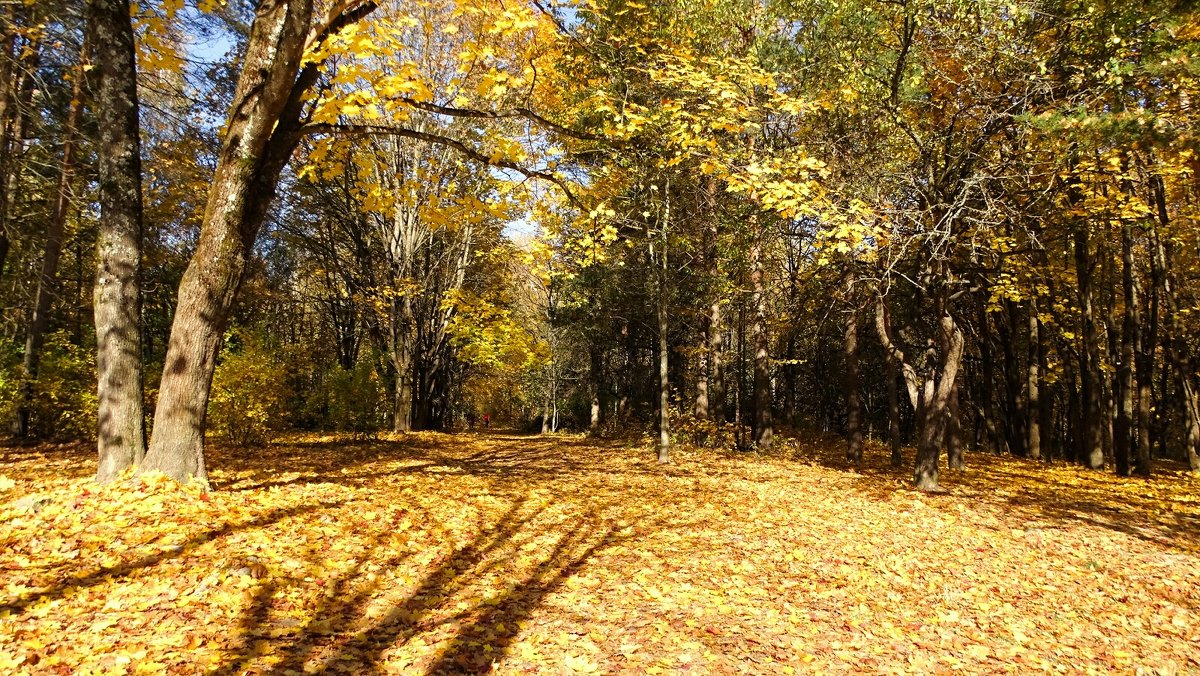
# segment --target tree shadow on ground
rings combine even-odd
[[[1038,461],[968,451],[965,457],[966,470],[948,470],[942,457],[942,484],[946,493],[930,495],[932,504],[957,504],[964,500],[989,502],[1003,507],[1015,528],[1034,522],[1050,527],[1081,525],[1098,527],[1131,536],[1164,548],[1200,554],[1200,511],[1181,493],[1179,500],[1148,490],[1156,482],[1178,482],[1179,464],[1159,461],[1157,468],[1163,473],[1150,479],[1114,476],[1111,471],[1082,471],[1068,483],[1044,470],[1053,465]],[[904,462],[899,468],[891,467],[887,449],[881,444],[869,444],[862,466],[857,466],[844,456],[845,441],[839,437],[828,437],[788,452],[789,458],[852,474],[854,490],[883,502],[899,492],[917,492],[910,484],[914,450],[906,448]]]
[[[428,656],[428,664],[407,664],[406,669],[424,668],[427,673],[485,672],[493,661],[502,657],[517,637],[519,623],[543,604],[544,600],[599,552],[620,540],[614,527],[593,510],[568,522],[554,543],[523,554],[531,561],[519,573],[518,579],[506,582],[498,594],[483,596],[478,586],[491,574],[504,572],[517,555],[518,546],[543,533],[543,511],[516,499],[495,520],[483,525],[474,538],[433,562],[432,567],[411,590],[382,610],[373,600],[382,590],[379,582],[364,583],[362,572],[369,562],[388,570],[407,565],[407,555],[390,552],[383,531],[373,538],[372,556],[364,557],[333,582],[329,593],[307,622],[290,635],[267,639],[283,658],[269,673],[282,674],[306,671],[348,670],[354,673],[382,670],[389,649],[403,647],[418,636],[433,639],[438,648]],[[262,585],[239,625],[246,647],[258,637],[270,636],[267,617],[277,586]],[[247,647],[249,655],[215,673],[237,674],[256,657]]]
[[[309,513],[342,506],[342,501],[332,501],[272,510],[246,522],[226,524],[195,534],[180,546],[150,554],[129,562],[109,567],[102,567],[90,572],[63,577],[51,587],[19,596],[0,605],[0,613],[9,612],[15,614],[22,613],[31,606],[43,600],[60,598],[68,591],[95,586],[111,579],[122,577],[140,569],[150,568],[164,562],[185,556],[196,547],[241,531],[267,527],[278,522]]]

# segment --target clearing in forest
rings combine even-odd
[[[1153,483],[1078,469],[971,455],[968,470],[947,476],[947,495],[927,495],[905,488],[905,477],[878,466],[850,472],[832,444],[788,445],[770,457],[677,452],[672,465],[659,466],[647,449],[583,438],[416,434],[393,440],[298,439],[253,451],[214,450],[212,494],[164,481],[124,481],[102,488],[93,484],[94,458],[87,447],[6,449],[0,469],[0,668],[5,672],[267,673],[332,672],[584,672],[999,671],[1200,671],[1200,479],[1163,471]]]

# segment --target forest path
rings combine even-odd
[[[1149,482],[977,456],[968,470],[948,477],[950,495],[929,496],[905,489],[903,477],[877,464],[858,472],[842,467],[839,446],[813,441],[768,457],[677,451],[673,464],[658,465],[649,449],[579,437],[422,433],[370,442],[300,436],[259,450],[212,449],[214,493],[204,494],[163,481],[127,482],[99,490],[87,480],[94,464],[88,449],[7,449],[0,473],[12,481],[0,513],[0,589],[0,667],[52,673],[65,666],[122,670],[131,665],[174,672],[448,672],[646,672],[929,671],[1109,670],[1139,666],[1185,671],[1200,670],[1200,561],[1196,523],[1200,481],[1175,475]]]

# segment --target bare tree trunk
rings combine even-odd
[[[18,409],[17,432],[22,437],[29,433],[30,398],[32,394],[32,381],[37,378],[42,347],[48,326],[52,301],[57,296],[58,288],[57,277],[76,166],[78,132],[83,110],[83,65],[87,59],[87,40],[80,55],[80,66],[74,74],[73,95],[64,132],[63,147],[59,171],[51,203],[51,211],[46,233],[46,241],[40,274],[38,280],[33,311],[26,339],[23,358],[24,386],[24,399]],[[138,203],[140,206],[140,174],[137,185]]]
[[[203,450],[206,411],[217,354],[223,332],[261,226],[276,192],[279,176],[302,135],[301,117],[307,93],[319,77],[320,63],[299,64],[307,46],[318,46],[328,35],[368,14],[376,5],[368,1],[338,5],[345,11],[325,22],[321,31],[309,36],[313,0],[268,0],[258,3],[234,97],[233,112],[227,124],[204,215],[198,245],[181,282],[159,393],[153,439],[143,468],[159,470],[181,481],[191,477],[207,482]]]
[[[669,463],[670,440],[668,357],[668,317],[665,290],[660,282],[657,313],[658,327],[658,400],[659,415],[658,428],[659,435],[657,457],[659,463]]]
[[[1133,447],[1133,434],[1134,398],[1133,375],[1135,355],[1135,346],[1140,328],[1137,314],[1140,302],[1134,278],[1133,243],[1132,226],[1127,223],[1122,226],[1122,283],[1124,295],[1124,307],[1119,360],[1113,389],[1119,406],[1114,424],[1114,457],[1117,475],[1128,476],[1131,472],[1131,458]]]
[[[960,470],[964,468],[964,461],[961,434],[961,424],[959,404],[960,390],[960,384],[956,378],[949,400],[945,425],[945,440],[949,469]]]
[[[901,451],[901,436],[897,365],[889,357],[886,361],[889,424],[888,433],[891,466],[898,468],[903,465],[903,459]]]
[[[1093,305],[1092,261],[1089,249],[1089,239],[1086,222],[1077,226],[1074,237],[1075,259],[1078,287],[1082,344],[1079,359],[1079,374],[1082,409],[1080,413],[1077,457],[1086,467],[1099,470],[1104,464],[1104,445],[1102,425],[1102,395],[1099,376],[1100,357],[1098,336]]]
[[[980,364],[982,385],[981,392],[983,421],[985,429],[985,437],[989,452],[996,454],[1002,451],[1001,444],[1002,438],[996,418],[996,406],[993,395],[994,389],[994,373],[990,326],[990,321],[986,307],[980,306],[979,319],[981,330],[979,345],[981,356]]]
[[[1029,458],[1040,459],[1042,454],[1042,429],[1041,425],[1042,407],[1040,384],[1040,363],[1042,351],[1037,299],[1035,295],[1029,302],[1028,323],[1029,338],[1027,354],[1026,398],[1027,404],[1027,434],[1026,445]]]
[[[847,458],[856,464],[861,464],[863,455],[862,410],[859,376],[858,333],[858,320],[857,311],[853,306],[847,315],[843,348],[845,367],[845,392],[847,415]]]
[[[752,217],[754,236],[750,254],[753,310],[754,315],[752,329],[754,347],[753,380],[754,424],[754,438],[756,446],[763,451],[770,450],[773,444],[773,420],[768,327],[767,323],[766,296],[764,285],[762,257],[762,234],[757,217]]]
[[[602,422],[603,408],[602,398],[604,369],[603,364],[603,356],[598,346],[592,345],[589,350],[589,377],[590,411],[589,430],[593,433],[597,433]]]
[[[726,388],[724,366],[724,327],[722,310],[720,300],[713,300],[709,313],[708,358],[709,370],[708,393],[709,409],[712,419],[719,423],[724,423],[726,419],[725,403],[726,399]]]
[[[696,396],[693,408],[693,416],[701,421],[709,417],[709,395],[708,391],[709,377],[709,342],[710,320],[706,317],[702,322],[699,339],[698,358],[696,368]]]
[[[942,425],[948,420],[950,411],[949,403],[955,388],[963,350],[964,341],[963,334],[948,311],[943,308],[939,322],[939,341],[942,354],[940,370],[932,359],[931,372],[927,379],[921,407],[922,429],[914,473],[914,486],[920,490],[929,491],[939,490],[938,477],[939,440]]]
[[[98,482],[114,480],[121,471],[141,461],[145,452],[142,358],[140,317],[141,305],[140,277],[141,273],[142,215],[140,148],[135,48],[128,1],[124,0],[89,0],[87,4],[91,44],[95,46],[96,89],[95,98],[99,135],[98,148],[101,215],[97,246],[97,274],[94,303],[97,350],[98,396]]]

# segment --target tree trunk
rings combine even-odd
[[[726,397],[726,388],[723,355],[724,345],[724,330],[722,310],[720,300],[716,299],[711,305],[709,314],[708,357],[709,370],[708,391],[709,411],[712,419],[718,423],[726,423],[725,403]]]
[[[945,425],[945,440],[949,469],[960,470],[964,468],[964,461],[961,434],[961,425],[959,405],[960,385],[956,378],[949,400]]]
[[[78,128],[82,115],[84,93],[83,88],[84,75],[83,66],[87,59],[86,39],[80,58],[80,66],[74,74],[73,95],[64,132],[63,147],[58,176],[51,202],[50,218],[47,225],[45,249],[36,291],[33,311],[26,339],[23,358],[24,386],[24,399],[18,409],[17,431],[20,436],[29,435],[29,399],[32,395],[32,381],[37,379],[42,346],[49,323],[49,314],[58,290],[57,277],[76,166]],[[140,206],[140,173],[136,188]]]
[[[709,376],[709,343],[710,321],[707,317],[702,319],[699,340],[698,358],[696,368],[696,396],[693,408],[693,416],[699,420],[706,420],[709,416],[709,396],[708,392]]]
[[[920,490],[935,491],[940,489],[938,482],[938,460],[940,453],[939,441],[942,426],[947,422],[950,412],[949,402],[955,388],[963,350],[964,341],[963,334],[947,310],[942,310],[939,326],[939,341],[942,354],[940,368],[931,360],[931,371],[926,381],[920,409],[921,423],[920,441],[914,474],[914,486]]]
[[[191,477],[207,482],[203,451],[206,410],[220,341],[266,212],[274,197],[279,177],[302,134],[301,118],[307,93],[319,76],[320,63],[299,64],[307,43],[315,47],[331,34],[374,10],[374,2],[357,2],[326,24],[323,32],[308,36],[313,0],[268,0],[258,3],[221,148],[208,197],[197,248],[182,279],[161,382],[152,443],[144,465],[147,470],[160,470],[181,481]]]
[[[1081,223],[1077,227],[1074,237],[1074,251],[1077,276],[1082,344],[1079,355],[1079,375],[1081,399],[1077,457],[1082,464],[1093,469],[1101,469],[1104,464],[1102,418],[1102,394],[1100,386],[1099,369],[1100,363],[1099,340],[1094,313],[1093,300],[1092,261],[1089,250],[1089,237],[1086,223]]]
[[[589,379],[590,411],[589,430],[593,433],[598,433],[602,422],[602,414],[603,408],[601,395],[603,390],[603,356],[598,346],[592,345],[589,350]]]
[[[87,5],[91,44],[95,46],[96,89],[95,98],[99,136],[97,145],[101,213],[97,246],[97,275],[94,296],[98,384],[98,481],[107,482],[115,478],[121,471],[141,461],[145,452],[141,332],[140,321],[141,299],[140,285],[142,228],[141,173],[135,46],[128,3],[124,0],[89,0]]]
[[[658,430],[659,434],[657,456],[658,462],[663,463],[669,462],[670,441],[668,355],[668,319],[665,290],[660,282],[657,313],[658,325],[658,407],[659,411]]]
[[[1029,301],[1028,322],[1029,339],[1027,353],[1026,399],[1027,407],[1026,445],[1028,456],[1032,459],[1040,459],[1042,455],[1042,428],[1041,424],[1042,408],[1040,385],[1040,370],[1042,346],[1039,325],[1038,305],[1036,296]]]
[[[886,365],[887,381],[888,413],[889,423],[888,434],[891,466],[897,468],[903,466],[903,459],[901,451],[901,437],[900,414],[897,366],[891,358],[885,359]]]
[[[752,299],[754,315],[752,329],[754,348],[753,379],[754,435],[755,444],[760,450],[769,451],[773,444],[773,419],[770,371],[769,338],[766,313],[766,295],[764,284],[762,257],[762,234],[757,217],[752,217],[753,241],[750,252],[751,264]]]
[[[1134,386],[1133,379],[1135,348],[1140,330],[1138,311],[1140,301],[1134,278],[1133,241],[1132,226],[1127,223],[1122,226],[1122,283],[1124,295],[1124,307],[1119,360],[1114,386],[1114,391],[1118,406],[1117,415],[1114,424],[1114,457],[1117,475],[1128,476],[1131,472],[1131,458],[1133,447]]]
[[[863,455],[862,410],[859,377],[858,332],[858,318],[856,309],[852,308],[847,315],[843,348],[845,372],[845,392],[847,416],[847,458],[856,464],[861,464]]]

